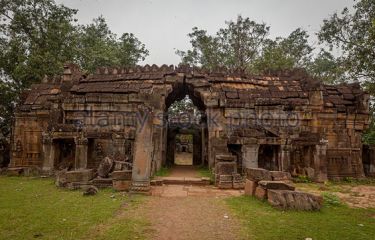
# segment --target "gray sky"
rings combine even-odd
[[[353,7],[353,0],[231,0],[115,0],[57,0],[57,2],[79,10],[78,15],[79,23],[86,24],[99,15],[104,15],[112,31],[120,35],[125,32],[134,33],[146,46],[150,53],[144,64],[178,64],[179,58],[175,53],[175,49],[185,50],[190,47],[188,34],[194,26],[205,29],[211,34],[215,33],[219,28],[224,26],[226,20],[234,20],[239,13],[244,17],[248,17],[258,22],[264,22],[271,26],[271,37],[286,36],[296,28],[301,27],[307,30],[312,36],[319,28],[323,19],[328,17],[336,11],[340,11],[345,7]],[[312,43],[316,43],[316,38],[312,38]]]

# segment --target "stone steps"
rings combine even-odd
[[[194,185],[203,186],[210,185],[210,180],[209,178],[201,177],[203,178],[193,177],[160,177],[151,181],[151,185],[158,186],[165,184],[166,185]]]

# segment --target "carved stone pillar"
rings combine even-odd
[[[288,172],[290,167],[290,156],[291,146],[289,145],[281,145],[281,151],[280,155],[281,171],[283,171]]]
[[[86,138],[80,137],[76,137],[75,140],[76,147],[75,158],[75,169],[86,169],[87,167],[88,146],[88,139]]]
[[[150,178],[153,148],[152,130],[153,122],[152,116],[150,116],[150,113],[146,111],[147,112],[143,112],[144,117],[144,121],[142,123],[138,123],[134,146],[134,159],[132,173],[132,184],[131,191],[138,192],[148,192],[150,189]]]
[[[258,168],[258,160],[259,144],[253,144],[249,145],[243,145],[242,148],[242,164],[243,168]]]
[[[201,131],[201,143],[202,147],[201,152],[201,165],[204,166],[206,157],[206,153],[207,149],[206,144],[206,138],[204,128],[202,128]]]
[[[42,144],[43,152],[43,161],[42,170],[45,171],[51,171],[54,169],[55,151],[53,144],[53,140],[51,136],[47,135],[43,135],[43,140],[42,138],[43,146]]]
[[[327,172],[327,158],[326,154],[327,150],[327,140],[322,140],[319,144],[315,146],[314,157],[314,164],[315,174],[315,178],[314,180],[318,182],[323,182],[327,180],[328,179]]]

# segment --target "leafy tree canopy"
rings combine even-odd
[[[116,65],[129,66],[134,65],[139,61],[144,60],[148,53],[144,45],[132,33],[125,33],[119,38],[111,32],[104,18],[100,16],[89,25],[78,25],[75,15],[78,11],[56,3],[52,0],[1,0],[0,5],[0,94],[1,98],[0,107],[0,129],[6,137],[9,133],[11,117],[20,92],[29,87],[32,83],[39,82],[46,75],[56,75],[62,72],[64,63],[71,62],[78,64],[86,71],[92,72],[99,66],[112,66]]]
[[[340,13],[335,13],[328,19],[324,20],[323,25],[318,34],[321,43],[327,44],[331,50],[336,48],[341,51],[339,58],[340,62],[344,67],[348,78],[351,79],[363,80],[367,83],[373,81],[375,78],[375,6],[375,0],[360,0],[362,1],[356,1],[353,14],[347,7]]]
[[[260,24],[250,20],[249,18],[244,18],[240,15],[235,22],[231,21],[226,22],[226,28],[222,28],[213,36],[208,35],[206,31],[197,28],[193,28],[193,32],[187,35],[191,38],[192,49],[187,51],[178,50],[176,53],[181,57],[183,64],[188,64],[196,66],[199,65],[209,69],[225,66],[231,69],[243,70],[243,71],[248,69],[250,63],[256,59],[260,55],[260,50],[264,43],[269,33],[269,27],[265,24]]]

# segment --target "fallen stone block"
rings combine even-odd
[[[245,184],[245,195],[248,196],[253,196],[255,195],[255,191],[258,185],[256,182],[246,179]]]
[[[295,187],[291,185],[281,181],[259,181],[258,184],[260,186],[264,188],[264,189],[271,190],[289,190],[294,191],[295,189]]]
[[[128,180],[130,181],[132,177],[132,171],[126,170],[128,171],[113,171],[111,174],[112,179],[115,180]]]
[[[265,169],[259,168],[247,168],[246,171],[247,180],[248,179],[256,182],[264,180],[267,181],[271,181],[272,179],[271,172]]]
[[[113,180],[113,188],[117,191],[126,191],[130,190],[131,185],[131,181],[125,180]]]
[[[66,177],[66,172],[67,172],[66,170],[63,170],[58,172],[57,171],[56,176],[55,185],[58,187],[66,187],[67,183],[68,183]]]
[[[290,173],[289,172],[275,171],[270,171],[272,178],[273,181],[291,181],[292,179],[292,177]]]
[[[83,189],[88,186],[90,185],[90,184],[86,182],[87,183],[79,182],[67,182],[65,186],[67,189],[72,190],[76,190]]]
[[[254,194],[256,198],[258,198],[260,200],[265,200],[267,197],[267,190],[259,186],[257,188],[256,186],[255,194]]]
[[[19,176],[23,174],[24,170],[23,168],[8,168],[7,171],[7,176]]]
[[[89,196],[96,195],[98,192],[99,191],[98,188],[92,185],[88,185],[90,186],[86,186],[82,189],[84,189],[83,195],[85,196]]]
[[[323,199],[322,197],[307,193],[303,192],[284,190],[268,190],[267,195],[268,201],[272,206],[283,209],[303,210],[306,211],[318,210],[322,207]]]
[[[87,182],[91,180],[95,177],[95,174],[93,169],[89,169],[85,170],[81,170],[67,171],[65,174],[66,182]]]
[[[92,183],[93,185],[99,188],[103,188],[110,187],[114,184],[112,184],[112,179],[108,178],[104,178],[98,177],[94,179],[93,178]]]
[[[113,159],[109,158],[110,157],[105,157],[101,162],[99,165],[98,170],[98,175],[103,178],[107,178],[109,174],[113,169],[114,165],[114,163]]]

